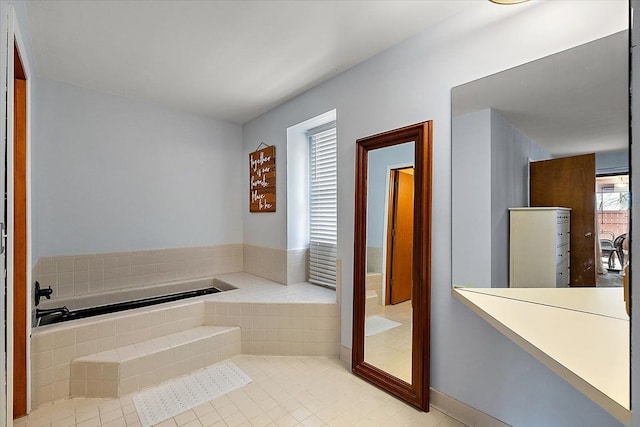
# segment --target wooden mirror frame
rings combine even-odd
[[[430,322],[431,220],[432,135],[432,122],[428,121],[356,140],[356,157],[355,217],[354,232],[354,273],[352,365],[353,373],[409,403],[425,411],[429,411]],[[410,384],[364,361],[365,328],[367,220],[368,151],[406,143],[414,140],[414,210],[412,316],[413,321],[412,342],[412,380]]]

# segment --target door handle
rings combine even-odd
[[[593,236],[592,232],[586,232],[584,236],[588,238]]]

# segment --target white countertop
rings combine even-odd
[[[497,329],[626,425],[630,422],[630,383],[629,319],[625,312],[622,288],[576,288],[560,289],[538,288],[452,288],[452,294]]]

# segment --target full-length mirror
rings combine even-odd
[[[624,270],[628,257],[626,239],[629,227],[628,104],[628,32],[624,31],[452,89],[453,250],[453,283],[464,286],[503,288],[510,287],[590,287],[622,286]],[[524,222],[532,223],[535,212],[512,212],[509,208],[566,207],[569,220],[566,250],[550,254],[548,266],[538,257],[531,256],[536,249],[530,235],[523,244],[513,228]],[[517,248],[520,243],[527,253],[521,258]]]
[[[629,374],[629,320],[623,287],[630,274],[628,235],[630,223],[628,105],[628,31],[623,31],[452,89],[452,278],[455,297],[622,422],[628,422],[630,411]]]
[[[353,369],[355,373],[384,388],[399,397],[422,409],[428,409],[429,327],[429,279],[430,239],[431,123],[427,122],[357,140],[355,236],[354,259],[354,308]]]

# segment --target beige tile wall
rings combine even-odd
[[[40,258],[32,270],[33,281],[39,281],[43,288],[50,286],[53,290],[51,306],[56,298],[65,299],[111,292],[123,289],[150,286],[177,280],[189,279],[243,271],[284,284],[293,284],[308,281],[308,249],[285,250],[242,244],[230,244],[214,246],[161,249],[157,250],[44,257]]]
[[[378,273],[382,271],[382,248],[378,247],[368,246],[367,249],[367,272],[376,272]]]
[[[339,353],[339,336],[340,330],[339,309],[337,304],[306,303],[237,303],[207,302],[205,310],[205,322],[209,325],[241,326],[242,335],[242,353],[260,355],[300,355],[337,357]]]
[[[243,244],[229,244],[215,246],[176,248],[142,251],[47,257],[40,258],[33,270],[33,281],[38,280],[42,287],[52,286],[53,291],[52,298],[60,297],[64,298],[97,294],[116,290],[157,284],[171,281],[243,271]]]
[[[366,278],[366,291],[374,291],[377,297],[376,301],[376,305],[382,304],[382,273],[367,273]]]
[[[59,296],[53,299],[40,301],[39,309],[45,309],[65,306],[70,310],[75,310],[107,304],[111,304],[136,300],[182,292],[211,287],[215,285],[214,279],[210,278],[197,278],[141,287],[131,288],[114,291],[70,297],[68,298]]]
[[[32,404],[34,408],[43,403],[69,396],[70,384],[70,367],[72,359],[148,340],[167,334],[182,331],[202,325],[204,314],[204,303],[198,302],[167,308],[151,310],[134,314],[123,314],[117,319],[104,319],[91,322],[83,321],[52,327],[37,328],[33,331],[31,339],[32,397]]]
[[[294,284],[308,281],[309,269],[308,265],[309,259],[309,249],[295,249],[287,251],[287,284]]]
[[[194,301],[168,307],[151,308],[141,311],[120,314],[117,319],[84,320],[68,324],[36,328],[31,336],[32,396],[32,407],[36,408],[43,403],[69,396],[71,360],[78,358],[205,325],[216,326],[239,326],[241,330],[241,351],[247,354],[302,355],[316,355],[336,357],[339,351],[339,309],[337,304],[319,303],[248,303],[204,301]]]
[[[278,249],[244,244],[243,263],[244,272],[268,279],[283,284],[287,284],[287,251],[283,249]]]
[[[283,284],[293,284],[308,281],[308,249],[299,249],[289,250],[272,248],[245,244],[243,258],[245,272]]]
[[[70,396],[97,397],[118,397],[118,387],[120,372],[120,363],[97,363],[97,364],[78,362],[73,362],[71,365]]]
[[[90,397],[118,397],[149,387],[240,354],[241,350],[241,336],[240,329],[236,327],[199,327],[186,332],[168,335],[163,340],[154,340],[152,345],[145,343],[139,346],[126,346],[117,351],[112,350],[74,360],[71,364],[71,372],[70,395]]]

